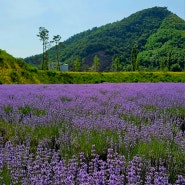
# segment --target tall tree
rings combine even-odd
[[[99,59],[97,55],[95,55],[93,61],[93,67],[95,72],[97,72],[99,67]]]
[[[131,56],[131,62],[133,71],[136,71],[138,66],[137,65],[137,46],[135,43],[132,49]]]
[[[76,58],[74,62],[74,71],[78,72],[80,69],[80,63],[79,58]]]
[[[113,59],[113,62],[111,68],[112,66],[112,70],[117,72],[120,71],[121,66],[120,59],[117,57]]]
[[[60,71],[60,66],[59,53],[59,46],[61,38],[61,36],[59,35],[55,35],[57,36],[53,36],[53,41],[51,41],[55,43],[55,46],[56,56],[57,70]]]
[[[47,46],[49,42],[48,43],[49,37],[49,32],[46,28],[42,27],[40,27],[39,30],[39,34],[37,35],[40,39],[42,41],[43,47],[43,57],[42,66],[42,70],[48,70],[48,57],[47,50]]]
[[[169,72],[171,70],[171,66],[172,60],[171,62],[172,58],[172,52],[171,50],[168,54],[167,64],[168,70]]]
[[[159,63],[160,67],[160,70],[163,71],[164,71],[165,67],[165,58],[163,57],[162,56]]]

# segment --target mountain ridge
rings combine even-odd
[[[120,61],[122,67],[121,68],[122,71],[126,71],[131,70],[131,52],[134,44],[137,44],[138,54],[138,58],[141,65],[141,69],[147,69],[151,62],[147,57],[148,64],[146,61],[146,58],[140,53],[146,50],[146,53],[149,49],[144,45],[150,44],[149,41],[153,34],[155,35],[161,27],[161,25],[166,26],[170,29],[170,22],[174,18],[179,23],[181,19],[181,31],[184,31],[185,25],[185,21],[176,15],[171,12],[165,7],[152,7],[154,8],[145,9],[137,12],[133,14],[128,17],[116,22],[107,24],[99,27],[95,27],[89,30],[76,34],[68,39],[64,42],[65,48],[61,47],[60,54],[60,61],[64,63],[68,63],[71,71],[73,68],[74,62],[77,57],[80,61],[80,71],[86,71],[90,70],[93,65],[93,58],[96,54],[100,60],[99,71],[110,71],[114,58],[118,57]],[[38,67],[42,61],[42,54],[34,56],[25,58],[25,61]],[[55,61],[54,47],[48,51],[50,61]],[[161,62],[157,61],[157,65],[153,65],[152,70],[160,69],[160,63]],[[178,32],[174,32],[174,39]],[[184,35],[181,36],[183,37],[178,40],[184,39]],[[179,64],[181,68],[185,67]],[[162,22],[166,20],[166,23]],[[166,18],[172,16],[168,19]],[[181,60],[181,56],[179,60]],[[174,62],[171,63],[175,64]]]

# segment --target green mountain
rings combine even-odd
[[[185,43],[185,21],[169,11],[168,11],[166,7],[155,7],[147,9],[135,13],[128,17],[123,19],[123,20],[108,24],[97,28],[97,27],[91,29],[75,35],[68,39],[63,43],[60,44],[60,62],[69,64],[70,71],[74,69],[74,62],[77,58],[80,62],[80,71],[87,71],[92,69],[94,56],[97,55],[99,59],[99,71],[111,71],[114,59],[118,57],[120,71],[127,71],[132,70],[131,55],[133,48],[136,47],[137,59],[137,63],[140,70],[170,70],[175,71],[184,70],[185,66],[184,67],[185,45],[182,44]],[[41,66],[42,60],[42,54],[34,56],[25,59],[26,62],[38,67]],[[50,62],[55,62],[55,49],[53,46],[48,52]],[[64,43],[65,47],[61,47]]]

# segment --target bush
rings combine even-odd
[[[17,64],[22,68],[25,68],[26,64],[25,63],[22,59],[16,59]]]
[[[182,70],[179,64],[177,62],[175,65],[174,63],[171,67],[171,71],[175,72],[179,72],[182,71]]]
[[[38,69],[33,67],[31,67],[27,70],[34,73],[38,73]]]
[[[56,72],[48,71],[46,73],[49,78],[52,78],[56,76]]]
[[[18,72],[17,72],[13,70],[13,71],[10,72],[10,77],[12,82],[14,83],[18,83],[19,81],[19,76]]]
[[[33,79],[31,74],[27,71],[21,71],[21,74],[24,78],[28,79],[32,79],[31,80]]]

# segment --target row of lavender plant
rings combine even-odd
[[[73,185],[77,184],[90,185],[125,185],[123,184],[132,185],[140,184],[153,185],[170,185],[169,177],[161,159],[159,166],[151,166],[150,162],[135,155],[132,161],[126,161],[125,157],[113,151],[113,149],[108,149],[108,152],[106,161],[102,160],[95,150],[95,145],[92,146],[91,155],[91,159],[87,161],[83,152],[78,155],[74,155],[67,163],[64,159],[62,159],[59,153],[46,147],[44,143],[40,143],[35,154],[30,153],[30,148],[29,144],[25,145],[19,145],[15,147],[11,142],[7,142],[4,148],[0,150],[0,172],[1,176],[0,180],[1,184],[19,184],[26,185],[30,184],[35,185],[52,185],[50,184],[59,185]],[[185,185],[185,179],[180,174],[173,185]]]
[[[130,116],[137,117],[138,121],[142,121],[144,117],[146,120],[153,121],[159,118],[171,121],[168,116],[170,115],[165,113],[171,110],[169,108],[183,108],[184,104],[184,84],[166,84],[161,83],[159,84],[117,84],[89,85],[21,85],[1,86],[0,91],[1,95],[0,104],[1,102],[0,110],[1,119],[11,123],[23,123],[31,126],[36,125],[50,124],[52,122],[55,124],[61,123],[61,121],[70,121],[77,122],[77,126],[86,123],[86,126],[89,127],[89,123],[93,122],[93,126],[97,128],[100,120],[107,123],[106,125],[100,124],[104,127],[118,127],[115,122],[123,121],[126,115],[127,121],[133,121]],[[107,120],[103,120],[107,118]]]
[[[98,154],[103,161],[106,161],[108,156],[107,149],[112,148],[120,154],[124,154],[128,161],[132,161],[135,155],[142,156],[142,159],[147,159],[153,167],[159,171],[159,167],[164,165],[169,176],[170,181],[175,183],[176,176],[185,174],[184,161],[184,152],[185,138],[181,126],[184,121],[185,100],[184,96],[185,84],[177,84],[159,83],[157,84],[148,83],[144,84],[115,84],[81,85],[21,85],[1,86],[0,89],[0,125],[1,147],[3,152],[9,140],[17,146],[29,142],[31,146],[30,151],[35,158],[36,155],[37,145],[41,139],[46,141],[49,148],[59,152],[62,157],[66,154],[70,155],[68,159],[78,152],[84,152],[88,163],[85,163],[89,169],[89,155],[92,145],[96,144]],[[6,169],[7,161],[3,165],[3,175],[7,171],[9,174],[11,169]],[[142,175],[142,179],[146,184],[146,174]],[[162,157],[163,165],[158,161]],[[29,171],[26,167],[26,173]]]

